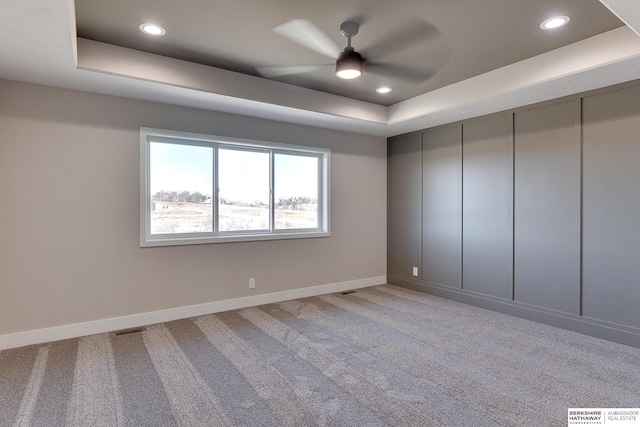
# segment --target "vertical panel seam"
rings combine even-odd
[[[460,289],[464,289],[464,214],[464,122],[460,126],[460,201],[460,238],[459,242],[460,248],[460,262],[459,281]]]
[[[511,113],[511,127],[510,131],[511,157],[510,161],[511,169],[511,201],[510,205],[511,213],[510,211],[511,231],[511,300],[515,302],[515,172],[515,117],[515,113]]]
[[[420,134],[420,187],[419,185],[420,193],[420,235],[418,253],[418,258],[416,264],[420,266],[417,278],[420,281],[422,281],[424,274],[423,252],[424,238],[424,150],[424,132]]]
[[[574,209],[577,209],[576,216],[578,223],[575,227],[577,252],[575,263],[575,267],[577,274],[579,298],[578,314],[583,317],[583,223],[583,188],[582,184],[583,180],[583,106],[584,97],[579,97],[575,103],[577,107],[575,128],[577,133],[575,140],[576,148],[577,152],[576,157],[576,181],[577,189],[574,191],[578,199],[574,204]]]
[[[464,122],[460,126],[460,289],[464,289]]]

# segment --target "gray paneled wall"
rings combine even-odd
[[[579,275],[580,249],[579,234],[580,217],[578,200],[580,196],[579,171],[579,125],[573,125],[577,114],[574,110],[575,100],[563,102],[514,113],[514,142],[515,146],[514,171],[514,300],[575,314],[580,314],[580,279]]]
[[[462,161],[461,126],[457,125],[429,131],[423,134],[422,167],[423,186],[422,209],[422,279],[428,282],[460,288],[461,284],[462,236],[461,224],[462,216]]]
[[[486,118],[474,119],[463,124],[463,167],[462,171],[463,179],[463,289],[502,298],[512,299],[512,231],[511,218],[512,196],[512,131],[510,115],[499,115]]]
[[[585,97],[583,105],[583,315],[624,325],[640,327],[640,85],[626,89]]]
[[[640,347],[640,81],[512,111],[472,119],[389,140],[389,264],[388,282]],[[421,261],[421,277],[412,277],[410,268]]]
[[[413,267],[418,267],[420,262],[421,204],[421,167],[422,155],[420,134],[397,139],[388,146],[388,173],[389,179],[388,186],[388,272],[404,276],[411,276]]]

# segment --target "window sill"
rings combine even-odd
[[[140,247],[177,246],[189,245],[212,244],[242,242],[299,239],[310,238],[317,238],[330,237],[330,232],[313,231],[307,232],[296,232],[268,233],[262,234],[258,233],[252,234],[228,234],[214,237],[210,236],[186,237],[159,237],[145,238],[143,235],[140,241]]]

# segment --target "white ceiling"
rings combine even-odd
[[[77,38],[74,0],[0,0],[0,78],[234,113],[250,116],[386,137],[463,119],[640,78],[640,9],[636,0],[600,0],[626,25],[557,47],[513,63],[503,60],[498,68],[487,70],[485,61],[481,75],[472,70],[460,80],[441,77],[434,86],[388,106],[339,95],[330,90],[320,91],[189,61],[83,38]],[[224,16],[226,2],[219,2],[218,14]],[[478,4],[477,0],[465,0],[470,4]],[[512,5],[514,0],[501,0]],[[455,49],[454,38],[448,37]]]

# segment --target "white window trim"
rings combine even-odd
[[[330,149],[263,141],[210,135],[141,127],[140,132],[140,247],[170,246],[272,240],[330,237]],[[320,224],[318,229],[291,229],[259,231],[241,231],[227,232],[223,234],[209,233],[182,233],[155,235],[150,233],[151,198],[150,189],[150,170],[149,137],[177,139],[196,143],[201,142],[212,144],[261,149],[303,152],[321,156],[321,161],[319,185],[321,189],[318,205],[318,211]],[[213,208],[217,210],[218,191],[214,189],[212,197]],[[271,187],[273,195],[273,181]]]

